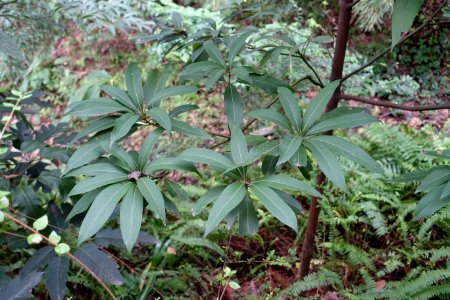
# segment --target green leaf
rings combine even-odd
[[[211,40],[207,41],[208,42],[203,43],[203,45],[210,58],[215,62],[220,65],[225,67],[226,65],[224,59],[223,59],[219,49]]]
[[[274,190],[281,199],[293,209],[295,213],[303,213],[304,210],[303,209],[299,202],[289,194],[285,192],[278,190]]]
[[[248,150],[247,147],[247,143],[243,134],[239,126],[233,125],[231,125],[231,153],[233,160],[236,164],[239,164],[245,162],[249,156]]]
[[[35,233],[28,235],[27,240],[28,244],[32,245],[36,244],[40,244],[43,239],[41,235],[37,234],[33,234]]]
[[[200,108],[196,105],[188,104],[184,104],[186,105],[181,105],[176,107],[168,113],[171,118],[173,118],[185,112],[186,112]]]
[[[225,188],[227,186],[217,186],[208,191],[199,198],[195,203],[191,211],[193,215],[194,216],[195,216],[209,204],[219,197],[219,196]]]
[[[289,84],[284,81],[278,79],[267,75],[264,75],[250,74],[250,78],[253,84],[254,85],[273,94],[276,94],[279,87],[284,87],[289,88]]]
[[[94,99],[90,99],[82,101],[70,107],[70,108],[66,115],[81,116],[87,117],[88,116],[97,116],[104,115],[112,113],[121,112],[130,112],[132,111],[128,108],[109,98],[96,98]]]
[[[430,216],[441,208],[449,204],[450,202],[450,196],[443,198],[439,197],[443,194],[442,193],[445,185],[441,185],[432,190],[425,195],[419,202],[417,206],[413,217],[417,220],[418,219],[425,218]]]
[[[183,81],[184,80],[192,80],[199,79],[212,72],[217,69],[223,69],[225,68],[221,65],[211,61],[201,61],[199,62],[192,63],[188,65],[187,65],[180,75]]]
[[[356,145],[343,139],[337,137],[331,136],[324,136],[316,136],[309,139],[309,140],[317,145],[320,145],[326,148],[332,152],[340,154],[345,156],[349,159],[367,168],[372,171],[380,174],[384,174],[382,169],[374,159],[366,152]]]
[[[176,199],[185,200],[183,201],[188,201],[190,200],[189,196],[180,184],[176,182],[165,179],[164,181],[164,185],[170,196]]]
[[[52,231],[49,236],[48,239],[54,243],[57,244],[61,241],[61,236],[60,236],[54,231]]]
[[[69,194],[71,196],[86,193],[100,187],[111,184],[123,181],[128,180],[128,175],[124,172],[121,174],[115,173],[111,173],[101,174],[95,177],[90,178],[82,181],[76,184]]]
[[[107,85],[103,85],[101,86],[100,86],[103,91],[109,95],[115,100],[117,101],[124,106],[129,108],[132,110],[139,110],[139,106],[136,105],[131,99],[128,95],[127,93],[116,87]]]
[[[280,142],[280,157],[278,161],[277,165],[279,165],[287,161],[297,152],[301,145],[303,141],[303,137],[299,136],[294,136],[294,137],[287,135],[285,136],[284,136]]]
[[[345,191],[347,191],[344,174],[341,166],[339,161],[335,155],[330,151],[326,148],[319,144],[312,141],[305,140],[305,144],[311,151],[313,156],[317,162],[320,168],[327,178],[339,187]]]
[[[275,170],[279,158],[280,157],[276,156],[269,155],[264,157],[261,168],[263,174],[266,175],[272,175]]]
[[[214,228],[218,226],[221,221],[236,207],[241,203],[246,194],[246,190],[243,184],[239,182],[235,182],[232,184],[227,186],[221,193],[211,209],[206,225],[204,236],[207,236]]]
[[[303,167],[307,165],[308,161],[307,153],[306,149],[302,144],[290,159],[289,161],[291,165],[298,167]]]
[[[259,227],[259,221],[258,223],[257,213],[253,205],[253,202],[247,197],[245,197],[244,201],[240,204],[239,209],[239,235],[244,236],[242,235],[253,234],[257,232]]]
[[[250,83],[251,83],[251,79],[250,78],[249,73],[245,67],[239,66],[235,66],[231,69],[231,73],[239,79],[245,82]]]
[[[152,70],[148,75],[148,76],[144,85],[144,89],[143,90],[146,103],[148,103],[150,100],[155,94],[157,92],[165,88],[166,87],[166,83],[169,77],[169,72],[165,71],[161,72],[157,70]]]
[[[440,198],[444,198],[450,196],[450,179],[445,185],[444,187],[441,195]]]
[[[368,124],[374,122],[379,122],[378,119],[368,114],[359,112],[359,113],[345,114],[337,117],[324,120],[318,122],[310,128],[307,132],[308,135],[316,134],[319,133],[340,128],[351,128],[360,126]]]
[[[95,120],[89,124],[89,126],[84,129],[75,136],[71,141],[68,146],[68,148],[72,146],[74,142],[92,133],[94,133],[113,127],[115,122],[116,118],[110,117],[104,117],[99,119]]]
[[[169,132],[171,131],[171,119],[169,115],[162,109],[158,107],[153,107],[155,108],[151,108],[148,112],[148,115],[153,119],[160,125]]]
[[[403,182],[416,181],[420,181],[427,176],[430,172],[430,170],[416,170],[416,171],[408,173],[402,174],[392,179],[393,182]]]
[[[127,89],[128,94],[131,98],[136,107],[142,107],[144,96],[142,84],[141,72],[136,63],[130,63],[125,71],[125,81]]]
[[[268,211],[275,217],[283,223],[295,230],[298,233],[298,228],[297,219],[295,214],[293,210],[279,197],[277,193],[268,187],[260,183],[253,183],[250,188],[253,193],[261,202]]]
[[[187,161],[194,163],[199,163],[206,164],[213,169],[217,171],[222,172],[226,171],[228,168],[232,166],[232,162],[225,156],[214,151],[209,149],[199,148],[193,148],[185,150],[181,153],[180,158]]]
[[[227,114],[228,123],[234,125],[238,125],[242,123],[243,115],[244,113],[242,100],[237,90],[234,86],[230,84],[225,90],[224,95],[224,105],[226,116]]]
[[[113,144],[111,148],[111,154],[120,160],[128,169],[127,171],[135,171],[139,168],[137,168],[137,164],[132,155],[117,144]]]
[[[120,209],[120,228],[123,240],[128,252],[131,252],[133,247],[137,240],[139,233],[141,225],[142,220],[143,204],[143,197],[136,186],[137,185],[132,185],[128,190],[127,194],[124,197]]]
[[[95,164],[87,165],[70,172],[66,175],[66,177],[73,176],[78,176],[82,175],[87,176],[95,176],[99,174],[105,175],[103,174],[109,173],[107,174],[114,173],[120,175],[124,174],[124,170],[110,163],[97,163]]]
[[[44,215],[33,222],[33,228],[38,231],[45,229],[48,225],[49,222],[48,219],[47,215]]]
[[[189,136],[201,138],[214,140],[211,136],[204,131],[198,128],[193,127],[184,122],[172,119],[171,121],[172,125],[172,130],[181,134]]]
[[[138,116],[133,113],[127,113],[116,119],[114,127],[111,133],[110,143],[110,147],[116,141],[127,135],[130,130],[135,123],[139,118],[139,116]]]
[[[415,18],[418,14],[425,0],[395,0],[394,3],[392,15],[392,37],[391,50],[398,44],[401,39],[402,33],[408,31],[412,25]]]
[[[141,171],[144,167],[152,153],[152,151],[153,147],[158,139],[164,131],[162,128],[157,128],[151,132],[146,138],[142,144],[139,151],[138,160],[138,165]]]
[[[286,190],[300,192],[309,195],[317,197],[322,197],[321,193],[320,193],[315,189],[308,184],[291,177],[283,175],[269,175],[271,176],[266,176],[259,179],[255,181],[255,183],[264,185],[275,189],[282,190]]]
[[[270,121],[290,131],[292,130],[289,121],[286,117],[275,111],[270,109],[257,109],[247,114],[247,117]]]
[[[278,94],[284,111],[285,111],[286,115],[295,129],[300,130],[301,126],[301,112],[297,101],[295,96],[289,89],[284,87],[280,87],[279,89],[278,87]]]
[[[450,180],[450,166],[442,166],[442,167],[434,169],[423,179],[421,183],[416,190],[416,193],[433,189],[438,186],[447,181]]]
[[[51,300],[64,300],[66,285],[67,280],[69,271],[69,265],[70,261],[68,256],[54,256],[48,265],[46,272],[47,277],[46,282],[46,287]]]
[[[232,40],[230,47],[228,58],[228,62],[231,64],[234,60],[239,52],[241,51],[245,44],[246,40],[251,33],[252,32],[246,32],[248,33],[244,33],[237,37]]]
[[[146,171],[153,173],[153,172],[160,171],[167,171],[172,170],[185,171],[197,173],[197,170],[194,165],[190,162],[188,162],[179,158],[157,158],[152,161],[148,167],[146,167]]]
[[[279,153],[279,143],[274,141],[267,141],[256,146],[255,148],[257,152],[261,155],[278,155]]]
[[[305,112],[303,122],[303,130],[308,130],[320,117],[324,111],[333,94],[339,85],[341,81],[337,80],[326,85],[319,93],[319,94],[314,97],[308,106]]]
[[[150,207],[159,218],[165,223],[166,221],[165,209],[164,200],[162,195],[158,187],[150,178],[146,177],[140,177],[137,181],[137,185],[141,193],[144,197],[148,203]]]
[[[161,90],[155,93],[155,95],[149,100],[148,104],[150,105],[154,103],[156,103],[162,100],[163,99],[171,97],[180,95],[184,95],[194,93],[198,91],[198,88],[193,86],[185,85],[181,85],[179,86],[169,87]]]
[[[105,149],[107,147],[108,141],[106,141],[107,135],[103,135],[98,137],[90,139],[86,144],[80,146],[72,155],[67,163],[64,173],[66,173],[73,169],[77,168],[88,163],[93,160],[97,158],[106,152]]]
[[[64,243],[59,243],[54,249],[57,254],[61,256],[70,252],[70,246],[68,244]]]
[[[211,76],[205,83],[205,88],[208,92],[212,87],[223,75],[225,71],[225,69],[223,68],[219,68],[212,71]]]
[[[98,194],[85,217],[81,225],[78,240],[78,245],[82,244],[85,241],[94,235],[104,225],[111,215],[114,209],[118,203],[127,192],[131,185],[130,181],[125,183],[118,183],[110,186],[106,188]]]
[[[94,190],[84,194],[75,204],[66,219],[67,221],[74,217],[74,216],[79,214],[87,210],[93,202],[101,190],[99,189],[95,189],[97,190]]]

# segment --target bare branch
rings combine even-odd
[[[339,94],[339,98],[343,100],[351,100],[364,103],[371,105],[378,106],[394,108],[402,110],[411,111],[428,111],[433,110],[450,109],[450,104],[437,105],[419,106],[412,106],[401,104],[397,104],[385,101],[363,98],[364,97],[355,96],[344,94]]]
[[[356,74],[365,69],[371,65],[376,61],[391,51],[391,47],[388,47],[380,53],[371,59],[370,61],[349,73],[342,78],[342,82],[346,80],[350,77]],[[397,45],[401,44],[406,40],[414,35],[420,31],[429,24],[445,5],[448,1],[444,1],[442,5],[421,25],[411,32],[402,38]]]

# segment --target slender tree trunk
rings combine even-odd
[[[351,20],[352,0],[339,0],[339,15],[335,48],[330,79],[331,82],[342,78],[343,69]],[[318,198],[313,197],[311,203],[309,211],[308,222],[304,241],[302,246],[300,275],[302,278],[308,274],[310,269],[310,264],[313,254],[315,246],[315,239],[319,216]],[[326,108],[326,112],[330,111],[337,107],[339,101],[340,87],[338,87],[332,97]],[[324,174],[320,172],[315,181],[320,192],[321,190],[321,185],[326,181]],[[331,135],[333,131],[330,131],[325,134]]]

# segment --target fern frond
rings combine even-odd
[[[414,297],[415,300],[425,300],[436,297],[436,298],[441,299],[450,299],[450,283],[446,283],[448,284],[436,285],[438,286],[432,286],[422,290],[421,292],[415,294]]]
[[[361,249],[345,242],[346,241],[340,240],[335,240],[337,241],[323,243],[323,246],[329,248],[333,251],[338,253],[342,255],[345,255],[349,262],[354,265],[362,265],[372,271],[376,271],[375,266],[370,256],[365,252]]]
[[[370,221],[370,225],[374,228],[377,235],[377,236],[381,236],[385,235],[388,231],[388,229],[386,225],[386,220],[385,220],[383,215],[380,211],[378,207],[372,202],[367,201],[360,204],[362,209],[369,219]]]
[[[402,281],[389,284],[388,289],[392,289],[395,295],[394,299],[395,298],[400,299],[406,299],[403,297],[411,297],[417,294],[422,292],[426,289],[442,281],[450,279],[450,270],[431,270],[423,273],[417,278],[413,280],[409,281]],[[415,299],[414,297],[410,299]]]

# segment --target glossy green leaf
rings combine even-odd
[[[172,130],[181,134],[189,136],[201,138],[205,139],[209,139],[213,140],[213,138],[208,134],[204,131],[198,128],[193,127],[184,122],[172,119],[171,121],[172,123]]]
[[[100,191],[100,189],[95,189],[97,190],[94,190],[84,194],[75,204],[66,219],[67,220],[69,220],[75,216],[87,210],[93,202]]]
[[[264,75],[250,74],[250,78],[252,82],[253,85],[273,94],[276,94],[279,87],[284,87],[289,88],[289,84],[286,82],[276,78],[266,75]]]
[[[294,154],[289,160],[290,164],[297,167],[302,167],[306,166],[308,161],[306,160],[308,159],[307,154],[306,148],[302,145],[301,145]]]
[[[253,205],[253,203],[247,196],[239,206],[239,216],[238,214],[239,222],[239,235],[244,236],[242,235],[253,234],[257,232],[259,227],[259,221],[258,223],[257,213]]]
[[[97,158],[103,154],[107,152],[109,134],[104,134],[92,138],[85,144],[80,146],[72,155],[67,163],[66,167],[63,173],[64,174],[68,172],[73,169],[77,168],[86,164]]]
[[[141,170],[142,170],[149,159],[152,153],[153,147],[158,139],[164,131],[162,128],[156,128],[149,134],[148,135],[142,144],[140,150],[139,149],[138,161],[138,165]]]
[[[308,140],[304,142],[311,152],[314,158],[317,162],[321,170],[326,176],[332,182],[345,191],[347,190],[344,174],[342,168],[338,159],[333,153],[326,148],[319,144],[318,144]]]
[[[253,183],[250,188],[253,193],[261,202],[266,209],[275,217],[283,223],[295,230],[298,233],[298,227],[297,220],[296,216],[294,212],[278,195],[275,191],[261,183]]]
[[[303,213],[304,211],[304,210],[298,201],[293,197],[289,194],[285,192],[278,190],[274,189],[275,193],[287,204],[292,208],[295,213]]]
[[[148,203],[150,207],[161,220],[165,223],[166,221],[165,209],[164,200],[162,195],[158,187],[150,178],[146,177],[142,177],[137,180],[137,185],[141,194],[142,194]]]
[[[155,108],[151,108],[148,112],[148,115],[153,119],[160,125],[169,132],[171,131],[171,119],[169,115],[162,109],[158,107],[153,107]]]
[[[132,110],[139,110],[139,106],[136,105],[131,99],[126,92],[116,87],[108,85],[104,85],[100,86],[102,90],[114,99],[124,106],[129,108]]]
[[[398,44],[401,39],[403,33],[408,31],[412,25],[414,20],[418,14],[425,0],[395,0],[392,13],[392,35],[391,50]]]
[[[367,168],[372,171],[381,174],[385,174],[381,168],[375,160],[366,152],[356,145],[343,139],[337,137],[331,136],[324,136],[316,136],[308,139],[318,145],[320,145],[335,153],[337,153],[345,156],[349,159]]]
[[[116,118],[110,117],[105,117],[95,120],[89,124],[89,126],[85,128],[74,137],[69,144],[68,147],[72,146],[74,142],[92,133],[94,133],[113,127],[115,122]]]
[[[216,69],[211,72],[211,76],[205,83],[205,89],[208,91],[213,87],[220,78],[224,75],[225,69],[223,68],[220,68]]]
[[[107,221],[111,215],[114,209],[118,203],[127,192],[131,185],[130,181],[125,183],[120,183],[112,185],[106,188],[98,194],[93,203],[89,209],[81,225],[78,240],[78,245],[82,244],[85,241],[94,235]]]
[[[130,130],[135,123],[139,118],[140,117],[132,113],[127,113],[116,119],[115,122],[114,127],[111,133],[110,144],[110,146],[116,141],[127,135]]]
[[[143,197],[136,186],[137,185],[131,185],[124,197],[120,209],[120,228],[123,240],[126,247],[130,253],[137,240],[141,226],[143,209]]]
[[[210,58],[215,62],[225,67],[226,65],[224,59],[223,59],[219,49],[212,41],[208,41],[203,44],[203,45]]]
[[[295,129],[300,130],[301,126],[301,111],[296,98],[294,94],[287,88],[283,87],[279,87],[281,88],[278,88],[278,94],[284,111],[285,111],[286,115],[291,123]]]
[[[179,86],[175,86],[166,88],[159,91],[155,93],[155,95],[149,100],[148,104],[152,104],[162,100],[166,98],[194,93],[198,91],[198,88],[193,86],[185,85],[181,85]]]
[[[277,156],[268,155],[264,157],[261,168],[263,174],[266,175],[270,175],[274,173],[279,157]]]
[[[303,130],[308,130],[320,117],[323,113],[325,109],[333,94],[339,85],[341,81],[337,80],[328,84],[323,88],[321,90],[318,95],[313,98],[309,104],[305,112],[303,122]]]
[[[225,156],[214,151],[209,149],[199,148],[192,148],[186,150],[181,153],[180,158],[187,161],[194,163],[199,163],[206,164],[211,167],[211,168],[220,172],[223,172],[229,168],[232,164],[231,160],[226,157]]]
[[[255,147],[256,151],[257,151],[262,155],[279,155],[279,143],[274,141],[267,141],[265,142],[260,144]]]
[[[125,81],[128,95],[130,96],[134,104],[138,107],[142,107],[143,102],[144,98],[144,94],[142,84],[141,72],[136,63],[130,63],[125,71]]]
[[[121,112],[131,112],[131,109],[128,108],[109,98],[96,98],[94,99],[90,99],[82,101],[70,107],[69,111],[65,114],[67,115],[88,117],[89,116],[97,116],[104,115],[112,113]]]
[[[449,204],[450,202],[450,196],[443,198],[440,197],[442,194],[444,187],[444,185],[440,185],[429,192],[423,197],[422,197],[417,206],[413,217],[417,220],[418,219],[425,218],[430,216],[441,208]]]
[[[287,161],[297,152],[301,145],[303,141],[303,137],[299,136],[294,136],[294,137],[287,135],[281,139],[279,147],[280,149],[280,157],[277,164],[279,165]]]
[[[444,186],[442,193],[440,197],[441,198],[445,198],[449,196],[450,196],[450,179]]]
[[[289,121],[286,117],[279,113],[273,110],[269,109],[257,109],[247,114],[247,117],[252,118],[269,121],[274,123],[286,129],[291,130],[291,127]]]
[[[101,174],[95,177],[90,178],[82,181],[76,184],[69,194],[69,196],[81,194],[86,193],[100,187],[111,184],[123,181],[128,180],[128,175],[124,172],[120,174],[116,173],[111,173]]]
[[[176,182],[169,180],[165,179],[164,182],[164,186],[165,188],[172,198],[178,199],[181,200],[188,201],[190,200],[189,196],[180,184]]]
[[[209,190],[198,199],[195,203],[191,211],[193,215],[194,216],[195,216],[209,204],[219,197],[219,196],[225,188],[227,186],[218,186]]]
[[[205,232],[204,236],[207,236],[214,228],[218,226],[221,221],[236,207],[241,203],[246,194],[246,190],[243,184],[239,182],[236,182],[227,186],[221,193],[211,209],[206,225]]]
[[[69,265],[70,261],[68,256],[54,256],[48,265],[46,272],[46,276],[47,276],[45,284],[51,300],[64,300],[64,297],[66,288],[66,284],[68,277],[69,269]]]
[[[95,163],[97,164],[92,164],[84,166],[68,173],[66,176],[78,176],[82,175],[87,176],[96,176],[100,174],[102,174],[103,175],[107,173],[124,174],[124,170],[110,163]]]
[[[322,195],[315,189],[307,183],[298,180],[292,177],[287,176],[283,175],[269,175],[271,176],[266,176],[259,179],[254,182],[260,184],[276,189],[281,190],[286,190],[300,192],[309,195],[317,197],[322,197]]]
[[[230,140],[231,148],[231,153],[234,163],[239,164],[245,162],[249,156],[247,145],[244,135],[239,127],[240,126],[231,125],[231,142]]]
[[[158,171],[170,171],[172,170],[185,171],[197,173],[197,170],[193,164],[193,163],[183,160],[179,158],[157,158],[152,161],[148,167],[146,167],[146,171],[150,172],[151,173]]]
[[[248,70],[244,67],[240,66],[233,66],[231,70],[231,74],[235,76],[239,79],[245,82],[250,83],[251,83],[251,81]]]
[[[188,104],[184,104],[176,107],[172,110],[169,113],[170,118],[173,118],[185,112],[192,111],[190,110],[195,110],[199,108],[197,105]]]
[[[238,125],[242,123],[243,115],[244,113],[242,100],[237,89],[233,85],[229,84],[225,90],[224,95],[224,103],[225,113],[227,116],[228,122],[229,124]]]
[[[187,65],[180,75],[183,80],[194,80],[199,79],[203,77],[217,69],[223,69],[225,68],[221,65],[211,61],[202,61],[193,63]]]

